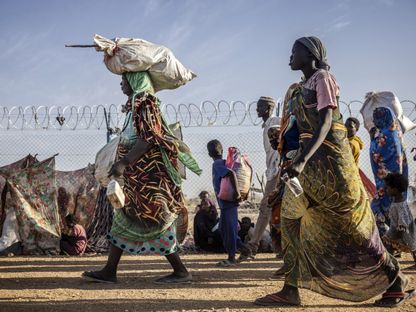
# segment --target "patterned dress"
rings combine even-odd
[[[130,140],[126,139],[136,136],[150,144],[150,149],[135,163],[127,167],[124,172],[124,191],[126,198],[125,207],[115,211],[113,223],[111,230],[107,237],[112,244],[128,252],[135,254],[152,254],[169,255],[177,250],[178,239],[180,240],[185,236],[188,225],[187,211],[185,207],[184,200],[180,185],[180,176],[178,172],[178,147],[161,115],[158,99],[145,91],[136,96],[127,116],[127,122],[122,133],[134,132],[121,138],[117,157],[119,159],[126,155],[135,143],[134,139]]]
[[[385,183],[383,179],[390,173],[400,173],[408,177],[408,167],[403,144],[403,136],[400,127],[391,110],[384,107],[375,108],[374,115],[374,123],[378,131],[371,142],[370,151],[370,156],[372,168],[376,184],[377,191],[375,197],[371,203],[371,207],[375,215],[383,215],[389,224],[389,208],[391,204],[391,199],[385,191]]]
[[[298,178],[304,190],[302,196],[296,197],[289,190],[284,193],[282,208],[282,237],[284,252],[284,261],[288,268],[284,283],[295,287],[306,288],[327,296],[352,301],[363,301],[382,293],[389,287],[399,273],[398,263],[385,249],[380,238],[364,187],[359,176],[349,144],[346,130],[338,106],[339,89],[334,77],[328,71],[318,70],[308,81],[301,83],[291,98],[300,135],[300,151],[310,141],[319,124],[319,110],[330,106],[333,110],[333,119],[331,128],[325,140],[308,162]]]

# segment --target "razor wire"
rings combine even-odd
[[[0,130],[73,130],[89,130],[112,129],[112,131],[119,131],[123,124],[124,120],[123,105],[112,105],[74,106],[76,105],[60,106],[0,106]],[[231,101],[221,100],[217,102],[206,100],[197,105],[193,103],[183,104],[165,104],[161,106],[161,110],[167,123],[181,123],[184,128],[199,127],[242,126],[257,126],[263,122],[257,115],[256,108],[257,101]],[[360,112],[363,102],[358,100],[347,101],[340,101],[340,110],[343,115],[361,118]],[[415,122],[416,119],[416,102],[411,100],[401,101],[405,115]],[[282,103],[278,102],[276,109],[276,115],[280,115]]]

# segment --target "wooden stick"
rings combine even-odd
[[[92,45],[65,45],[65,47],[78,48],[88,48],[95,47],[99,47],[98,45],[94,44]]]

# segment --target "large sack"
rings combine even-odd
[[[242,155],[238,148],[234,147],[229,147],[226,162],[226,167],[235,172],[237,178],[237,182],[241,196],[243,200],[247,199],[250,190],[252,178],[252,168],[247,156],[248,155]],[[226,177],[222,179],[220,187],[220,192],[218,195],[219,198],[225,200],[232,200],[234,191],[232,187],[231,181],[229,177]]]
[[[373,118],[373,113],[376,108],[381,107],[385,107],[391,109],[395,116],[398,120],[404,133],[413,129],[416,127],[416,124],[411,121],[408,117],[404,115],[402,106],[398,98],[393,93],[388,91],[382,92],[370,92],[366,94],[365,101],[360,111],[363,117],[364,123],[365,128],[369,131],[374,127]]]
[[[182,151],[190,151],[189,147],[183,142],[183,137],[181,125],[179,122],[169,125],[169,127],[173,134],[177,140],[178,141],[176,141],[179,146],[179,150]],[[182,178],[186,180],[186,168],[184,164],[180,161],[178,163],[178,171]]]
[[[102,187],[106,187],[110,181],[108,174],[111,168],[114,163],[116,158],[117,150],[120,140],[119,135],[113,139],[97,152],[95,162],[95,168],[94,175],[96,179]]]
[[[230,147],[228,150],[228,153],[226,161],[226,166],[231,169],[236,173],[238,185],[240,190],[241,195],[243,199],[247,198],[250,190],[252,178],[252,168],[249,160],[247,155],[242,155],[238,148],[234,147]]]
[[[98,35],[94,35],[94,41],[98,46],[98,51],[104,51],[104,63],[110,71],[116,74],[121,74],[128,72],[148,71],[152,80],[156,92],[165,89],[175,89],[183,85],[191,80],[196,76],[193,72],[182,65],[168,48],[140,39],[124,38],[118,38],[111,40]]]

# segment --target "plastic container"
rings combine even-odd
[[[286,185],[295,196],[296,197],[300,196],[303,193],[303,189],[297,177],[291,178],[290,179],[287,173],[286,173],[282,176],[281,180],[282,179]]]
[[[124,207],[125,203],[125,196],[123,190],[120,185],[117,181],[113,179],[109,183],[107,187],[107,191],[106,193],[107,197],[111,204],[114,209],[120,209]]]

